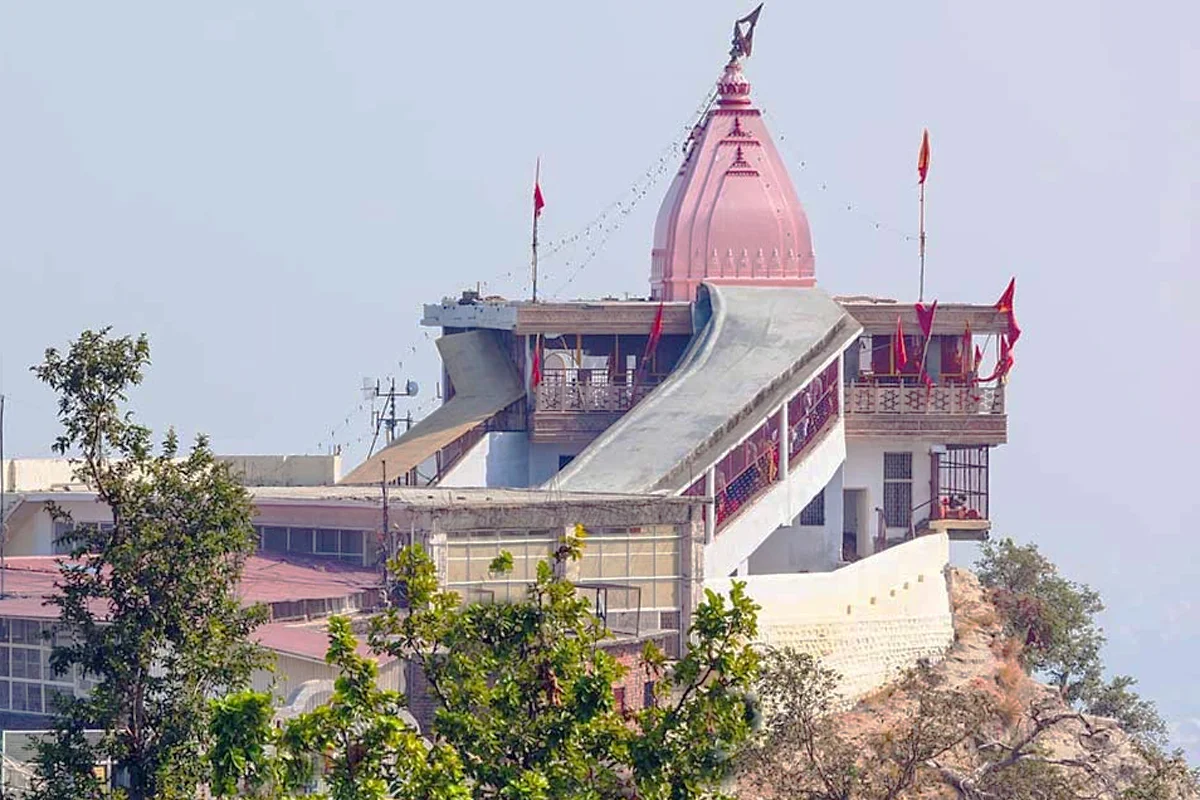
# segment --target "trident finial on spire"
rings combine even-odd
[[[764,3],[760,3],[751,13],[737,20],[734,25],[731,51],[730,52],[731,62],[736,61],[740,58],[747,57],[751,55],[754,30]]]

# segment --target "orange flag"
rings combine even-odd
[[[930,143],[928,130],[924,129],[918,159],[918,166],[919,184],[925,184],[928,172],[930,157]]]

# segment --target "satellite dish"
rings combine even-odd
[[[417,382],[413,380],[408,380],[406,383],[405,390],[407,396],[417,396],[419,392],[419,386]]]

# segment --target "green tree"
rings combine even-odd
[[[408,608],[386,610],[372,619],[370,641],[375,653],[401,658],[421,668],[439,707],[428,735],[432,750],[414,746],[417,734],[398,722],[398,696],[374,688],[374,669],[354,654],[352,637],[342,621],[332,625],[329,660],[339,666],[338,693],[332,705],[294,721],[266,747],[236,742],[237,758],[221,756],[223,787],[258,785],[257,775],[274,774],[280,792],[296,788],[307,773],[293,769],[320,753],[329,760],[328,778],[333,798],[428,798],[432,800],[555,800],[559,798],[669,800],[718,796],[720,783],[730,771],[732,756],[750,735],[756,704],[750,691],[758,660],[748,644],[756,633],[756,608],[737,584],[728,598],[710,593],[696,611],[689,652],[673,664],[653,645],[643,649],[645,679],[655,681],[654,703],[636,713],[623,713],[615,702],[613,685],[627,670],[600,645],[609,634],[563,574],[565,564],[581,555],[582,529],[548,560],[540,563],[526,597],[514,602],[463,605],[458,595],[439,588],[433,563],[418,545],[404,549],[388,565],[394,579],[406,588]],[[504,553],[491,564],[497,574],[512,570],[512,557]],[[267,749],[276,755],[247,767]],[[402,776],[413,776],[413,786],[401,782]]]
[[[1131,676],[1117,676],[1106,683],[1101,655],[1105,637],[1095,618],[1104,608],[1098,593],[1089,587],[1061,577],[1056,566],[1040,552],[1035,544],[1018,545],[1009,538],[995,543],[985,543],[976,569],[981,582],[989,591],[1010,632],[1025,644],[1021,659],[1028,670],[1047,678],[1071,706],[1092,715],[1115,718],[1127,733],[1159,746],[1165,742],[1166,726],[1153,703],[1131,690],[1136,682]]]
[[[273,710],[269,694],[242,692],[214,701],[210,726],[214,745],[209,754],[213,777],[210,788],[217,797],[283,798],[310,786],[317,764],[328,766],[322,774],[332,800],[469,800],[470,794],[458,754],[443,743],[429,748],[416,731],[404,722],[405,697],[397,692],[378,688],[376,661],[357,653],[357,643],[347,619],[335,616],[330,622],[330,646],[326,661],[339,669],[330,703],[291,719],[278,729],[271,724]]]
[[[45,800],[76,800],[103,796],[92,766],[105,761],[111,763],[128,799],[191,797],[206,778],[203,754],[207,743],[208,696],[245,685],[253,669],[263,664],[264,654],[247,637],[264,616],[261,609],[241,607],[236,589],[246,558],[256,549],[249,496],[201,438],[182,457],[173,431],[155,453],[149,429],[135,423],[125,408],[127,389],[140,383],[150,355],[146,338],[112,338],[106,330],[83,332],[65,354],[50,348],[33,372],[59,395],[58,415],[64,429],[53,450],[77,458],[77,475],[112,512],[112,529],[76,525],[65,538],[71,554],[61,562],[57,590],[50,600],[60,611],[50,663],[56,674],[78,671],[96,684],[87,698],[59,698],[54,730],[39,746],[35,797]],[[87,728],[103,732],[95,745],[82,735]],[[70,520],[62,510],[52,509],[57,518]]]

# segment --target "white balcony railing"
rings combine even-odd
[[[846,414],[877,414],[884,415],[917,414],[971,416],[980,415],[1001,415],[1005,414],[1004,389],[1003,385],[987,386],[938,386],[883,384],[866,381],[856,381],[846,384]]]

